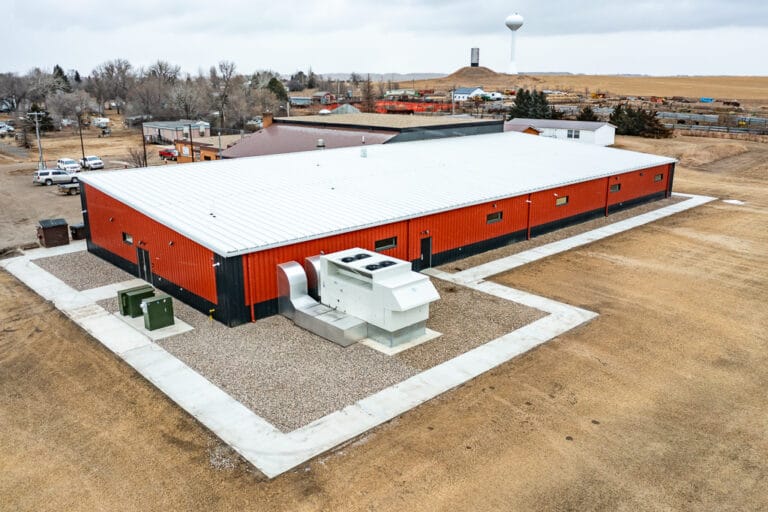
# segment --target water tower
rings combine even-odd
[[[517,12],[508,16],[505,21],[506,26],[511,30],[511,59],[509,69],[509,73],[514,75],[518,74],[515,58],[515,45],[516,31],[523,26],[524,20]]]

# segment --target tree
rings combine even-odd
[[[230,97],[235,91],[236,86],[241,84],[242,80],[238,80],[236,73],[236,66],[234,62],[228,61],[220,61],[217,67],[212,66],[210,69],[209,78],[212,91],[212,102],[214,106],[218,111],[220,128],[224,128],[225,116],[225,112],[229,106],[230,102]]]
[[[204,79],[193,80],[189,75],[185,80],[181,81],[174,86],[171,92],[171,97],[175,107],[184,119],[194,119],[200,117],[203,111],[204,107],[207,90],[207,84]]]
[[[546,119],[559,118],[561,114],[551,107],[544,93],[520,88],[517,92],[515,98],[515,105],[510,111],[510,119],[515,118]]]
[[[308,73],[306,85],[306,88],[313,89],[317,88],[318,83],[318,79],[314,72],[313,72],[311,68],[310,68]]]
[[[75,83],[80,84],[82,81],[81,76],[79,73],[79,71],[75,70],[74,73],[73,79]]]
[[[653,138],[666,138],[671,135],[671,131],[664,127],[656,116],[655,112],[646,110],[639,108],[635,109],[628,105],[619,104],[615,108],[609,119],[610,123],[616,126],[616,133],[620,135],[632,135]]]
[[[72,90],[69,80],[64,71],[58,64],[54,65],[52,76],[56,83],[56,90],[66,92],[71,92]]]
[[[266,88],[274,94],[278,100],[284,102],[288,101],[288,95],[286,90],[281,81],[278,78],[274,77],[269,80]]]
[[[90,111],[97,110],[97,106],[95,100],[86,91],[78,90],[77,91],[68,93],[60,91],[49,98],[47,102],[47,106],[51,114],[58,119],[71,118],[77,117],[79,113],[87,116]]]
[[[369,113],[375,112],[375,104],[374,89],[369,73],[361,85],[362,100],[361,111]]]
[[[582,108],[578,115],[576,119],[580,121],[597,121],[599,120],[593,109],[587,104],[586,106]]]
[[[130,147],[128,151],[129,151],[129,156],[128,161],[132,167],[147,167],[147,163],[146,154],[143,148]]]
[[[354,72],[352,74],[351,72],[349,79],[356,88],[360,83],[362,81],[362,77],[358,74]]]
[[[29,82],[26,77],[21,77],[14,73],[0,73],[0,100],[5,101],[15,112],[20,107],[27,97],[29,90]]]
[[[299,71],[292,75],[291,76],[288,85],[290,91],[302,91],[307,88],[307,77],[303,71]]]

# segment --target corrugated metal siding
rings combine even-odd
[[[213,303],[217,303],[215,272],[213,265],[213,253],[209,250],[124,205],[93,187],[85,185],[91,237],[92,241],[99,246],[132,262],[137,263],[136,246],[149,251],[153,273]],[[133,246],[123,241],[123,232],[133,235]]]
[[[666,190],[669,177],[669,165],[663,165],[629,173],[623,174],[608,178],[609,185],[621,184],[621,189],[616,192],[610,192],[608,196],[608,205],[612,205]],[[653,180],[657,174],[664,174],[663,179],[657,182]]]
[[[298,261],[301,265],[306,257],[322,253],[329,253],[353,247],[360,247],[365,249],[374,250],[376,241],[398,236],[397,247],[381,252],[403,260],[408,258],[408,225],[406,221],[392,224],[334,236],[248,254],[243,256],[243,262],[245,281],[246,303],[250,305],[276,298],[277,294],[276,275],[276,266],[287,261]]]
[[[527,222],[527,210],[526,195],[497,201],[409,220],[410,241],[408,255],[408,260],[412,261],[420,257],[420,240],[427,237],[432,237],[432,252],[435,254],[525,229]],[[487,215],[496,212],[502,212],[502,221],[487,224]]]
[[[606,179],[598,179],[538,192],[532,194],[531,219],[531,225],[536,226],[563,219],[605,207]],[[556,199],[568,196],[568,203],[562,206],[556,206]]]

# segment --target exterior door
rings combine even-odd
[[[138,274],[140,278],[152,284],[153,284],[151,267],[151,263],[150,256],[148,251],[137,247]]]
[[[420,270],[426,268],[430,268],[432,265],[432,237],[421,238],[420,249]]]

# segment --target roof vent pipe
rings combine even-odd
[[[317,139],[316,148],[320,149],[324,149],[325,147],[325,143],[324,139],[320,138],[321,139]]]

